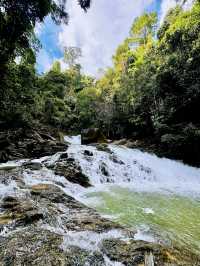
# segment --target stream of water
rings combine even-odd
[[[88,205],[97,209],[101,214],[130,228],[137,229],[135,238],[155,242],[163,242],[170,245],[176,245],[199,252],[200,248],[200,169],[188,166],[176,161],[170,160],[136,150],[129,149],[121,146],[108,145],[110,152],[100,151],[93,146],[88,146],[80,145],[80,139],[77,137],[65,139],[72,143],[68,150],[68,154],[76,160],[81,167],[83,172],[89,177],[93,187],[82,191],[75,196]],[[90,151],[90,156],[85,155],[85,150]]]

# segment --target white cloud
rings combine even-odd
[[[96,75],[99,68],[103,68],[112,65],[112,57],[117,47],[128,35],[132,23],[135,17],[141,15],[150,4],[154,3],[154,0],[93,0],[91,9],[86,13],[83,12],[74,0],[67,0],[67,7],[70,17],[69,26],[61,25],[62,29],[59,35],[59,43],[62,48],[65,46],[76,46],[82,49],[83,56],[80,61],[86,73]]]
[[[41,23],[36,23],[34,30],[35,33],[37,37],[39,37],[44,29],[44,25]]]
[[[37,63],[39,68],[39,72],[45,72],[49,71],[52,65],[53,61],[53,59],[48,53],[45,49],[41,49],[38,54],[37,57]]]

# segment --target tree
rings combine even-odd
[[[91,1],[92,0],[78,0],[78,1],[80,5],[85,11],[90,7]]]
[[[154,12],[150,13],[146,13],[139,17],[135,19],[135,20],[131,28],[130,33],[132,41],[139,44],[139,45],[146,44],[148,40],[148,38],[155,35],[157,22],[157,14]]]
[[[59,23],[62,21],[66,23],[68,15],[64,9],[65,1],[60,1],[58,5],[54,1],[48,0],[28,0],[17,0],[13,1],[1,0],[0,3],[0,61],[2,65],[8,62],[8,60],[13,58],[17,55],[23,53],[25,49],[29,48],[33,39],[33,30],[36,22],[42,22],[47,15],[50,14],[55,22]]]
[[[68,64],[69,68],[71,68],[75,66],[76,64],[77,59],[82,56],[82,53],[80,48],[76,47],[65,47],[64,56],[64,62]]]
[[[21,54],[28,48],[32,47],[34,43],[34,28],[37,22],[43,22],[45,17],[50,14],[53,20],[56,24],[60,24],[61,22],[68,23],[68,15],[65,9],[66,0],[60,0],[56,1],[50,0],[0,0],[0,74],[3,73],[5,66],[10,59],[14,59],[17,55]],[[85,10],[90,6],[90,1],[80,0],[79,1],[80,6]]]
[[[52,71],[59,73],[61,73],[61,65],[59,61],[55,61],[52,66]]]

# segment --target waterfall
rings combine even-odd
[[[77,163],[81,166],[83,173],[89,177],[92,185],[96,187],[102,184],[119,184],[135,190],[151,192],[158,191],[167,193],[170,192],[185,194],[190,194],[195,195],[200,193],[200,169],[188,166],[180,162],[164,158],[160,158],[155,155],[151,154],[135,149],[130,149],[123,146],[118,146],[109,144],[106,151],[102,151],[93,146],[80,145],[80,136],[75,137],[66,137],[67,141],[72,143],[67,150],[69,156],[74,158]]]

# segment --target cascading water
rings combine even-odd
[[[72,142],[68,150],[68,154],[76,160],[81,167],[84,174],[86,174],[90,179],[91,183],[95,186],[104,183],[113,183],[127,186],[135,190],[152,192],[153,191],[172,192],[182,194],[190,194],[190,196],[200,195],[200,169],[188,166],[176,161],[163,158],[158,158],[157,156],[142,152],[135,149],[130,149],[122,146],[108,145],[108,151],[100,151],[94,146],[80,145],[80,137],[69,138],[65,139]]]
[[[188,166],[176,161],[163,158],[158,158],[157,156],[121,146],[117,146],[110,144],[107,147],[107,151],[100,151],[94,146],[80,145],[80,137],[66,138],[66,140],[71,143],[68,150],[69,156],[74,158],[81,167],[84,174],[88,176],[93,187],[83,191],[79,195],[79,199],[97,209],[106,216],[129,227],[137,228],[138,232],[135,238],[151,241],[163,241],[169,244],[178,243],[179,246],[186,246],[191,248],[198,252],[200,248],[200,236],[199,232],[200,224],[200,207],[199,203],[200,195],[200,169]]]

